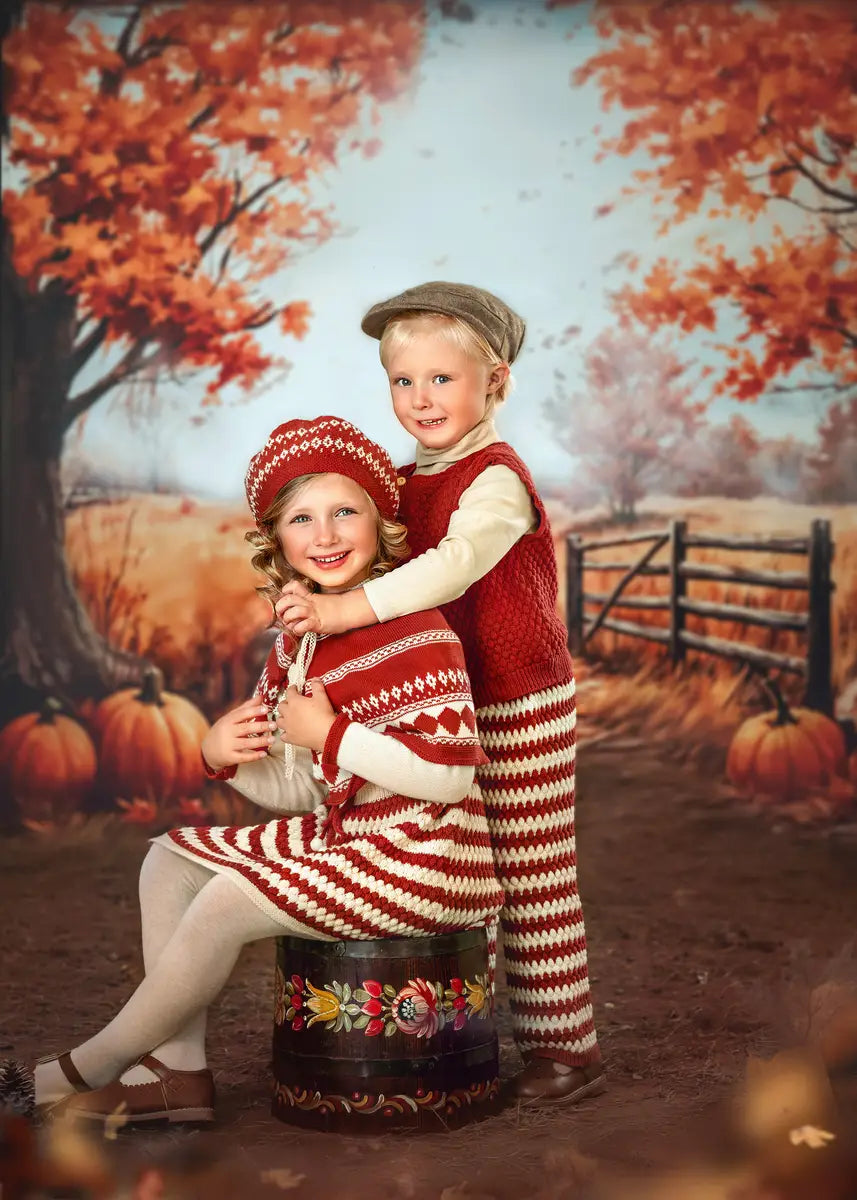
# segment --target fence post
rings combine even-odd
[[[669,552],[670,606],[669,610],[670,626],[669,655],[674,666],[685,658],[685,647],[681,637],[685,624],[685,610],[679,605],[679,600],[685,596],[687,581],[678,569],[685,560],[686,552],[685,537],[687,524],[684,520],[671,520],[669,526],[670,531]]]
[[[808,617],[807,680],[804,701],[807,707],[832,715],[833,705],[831,674],[832,640],[831,633],[831,601],[833,588],[831,574],[833,550],[830,521],[826,519],[813,519],[810,529],[808,567]]]
[[[583,607],[583,563],[584,555],[581,536],[569,533],[566,538],[566,622],[568,633],[568,647],[570,652],[575,655],[582,652],[584,642],[583,633],[584,612]]]

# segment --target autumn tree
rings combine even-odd
[[[807,471],[809,499],[814,502],[857,503],[857,395],[845,402],[837,401],[831,404],[818,426],[817,443],[807,461]]]
[[[256,337],[263,325],[300,337],[308,325],[308,305],[264,286],[287,263],[294,247],[329,237],[331,220],[310,201],[309,185],[315,172],[334,163],[344,139],[372,154],[378,139],[359,134],[360,122],[401,89],[418,55],[423,20],[418,4],[351,0],[221,5],[190,0],[183,3],[112,5],[98,13],[47,3],[29,3],[3,46],[7,115],[2,270],[4,300],[3,473],[4,685],[27,691],[100,694],[137,669],[98,638],[71,586],[64,558],[58,470],[65,435],[91,408],[118,388],[176,373],[202,372],[205,404],[218,404],[228,384],[250,389],[275,363]]]
[[[681,362],[670,348],[655,345],[649,335],[621,328],[604,330],[589,347],[584,358],[585,389],[568,395],[559,383],[554,396],[545,403],[545,411],[559,444],[579,461],[580,482],[596,486],[607,501],[613,520],[630,522],[636,519],[636,507],[655,479],[674,463],[675,453],[693,437],[703,418],[705,405],[692,399],[694,387],[688,380],[689,365]]]
[[[849,390],[857,385],[857,30],[853,0],[801,0],[795,3],[709,3],[600,0],[596,7],[598,32],[607,44],[574,73],[574,84],[598,81],[606,110],[618,105],[631,114],[619,135],[603,141],[602,155],[648,154],[650,164],[635,172],[630,192],[649,192],[663,211],[662,233],[699,214],[745,222],[800,213],[798,231],[774,225],[772,234],[743,256],[710,239],[701,238],[692,262],[659,258],[639,287],[629,286],[621,296],[629,311],[651,330],[670,322],[686,331],[699,327],[716,330],[726,310],[737,313],[742,328],[738,339],[720,347],[727,359],[715,391],[751,400],[770,387],[788,389],[787,377],[799,364],[812,364],[817,388]]]
[[[806,497],[806,466],[811,447],[793,434],[786,434],[777,437],[764,439],[760,446],[756,467],[764,492],[788,499],[801,500]]]
[[[681,450],[681,461],[673,475],[673,490],[679,495],[707,495],[747,499],[763,491],[763,482],[758,469],[758,458],[762,443],[757,429],[742,414],[733,414],[726,423],[699,426],[694,435]]]

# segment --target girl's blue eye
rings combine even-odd
[[[404,377],[399,377],[393,380],[394,385],[403,387],[410,386],[411,382],[408,378]]]
[[[298,514],[291,519],[290,524],[298,523],[302,523],[310,519],[306,514]]]
[[[347,515],[356,515],[356,510],[349,507],[344,507],[337,511],[337,516],[344,514]]]
[[[434,382],[439,382],[441,383],[450,381],[450,377],[446,375],[441,374],[434,377]]]

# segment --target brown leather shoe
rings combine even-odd
[[[62,1116],[105,1123],[111,1118],[118,1124],[167,1120],[172,1123],[213,1121],[214,1117],[215,1090],[211,1070],[185,1071],[171,1069],[149,1054],[138,1061],[157,1076],[157,1080],[139,1084],[123,1084],[118,1080],[84,1095],[72,1097],[63,1107]]]
[[[585,1066],[572,1066],[548,1057],[531,1056],[523,1070],[510,1081],[509,1092],[511,1098],[523,1104],[542,1104],[547,1105],[572,1104],[601,1093],[606,1089],[606,1081],[602,1065],[598,1063]]]
[[[50,1055],[38,1058],[36,1066],[55,1061],[67,1081],[75,1091],[69,1095],[56,1100],[39,1103],[34,1106],[34,1115],[37,1120],[44,1121],[60,1114],[71,1100],[76,1098],[76,1093],[88,1093],[91,1089],[74,1065],[69,1052],[65,1052],[57,1055]]]

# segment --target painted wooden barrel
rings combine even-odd
[[[498,1044],[488,972],[488,951],[484,928],[434,937],[323,942],[291,937],[277,938],[275,1021],[273,1039],[274,1115],[284,1122],[319,1129],[352,1132],[386,1129],[435,1130],[463,1125],[497,1110],[499,1094]]]

